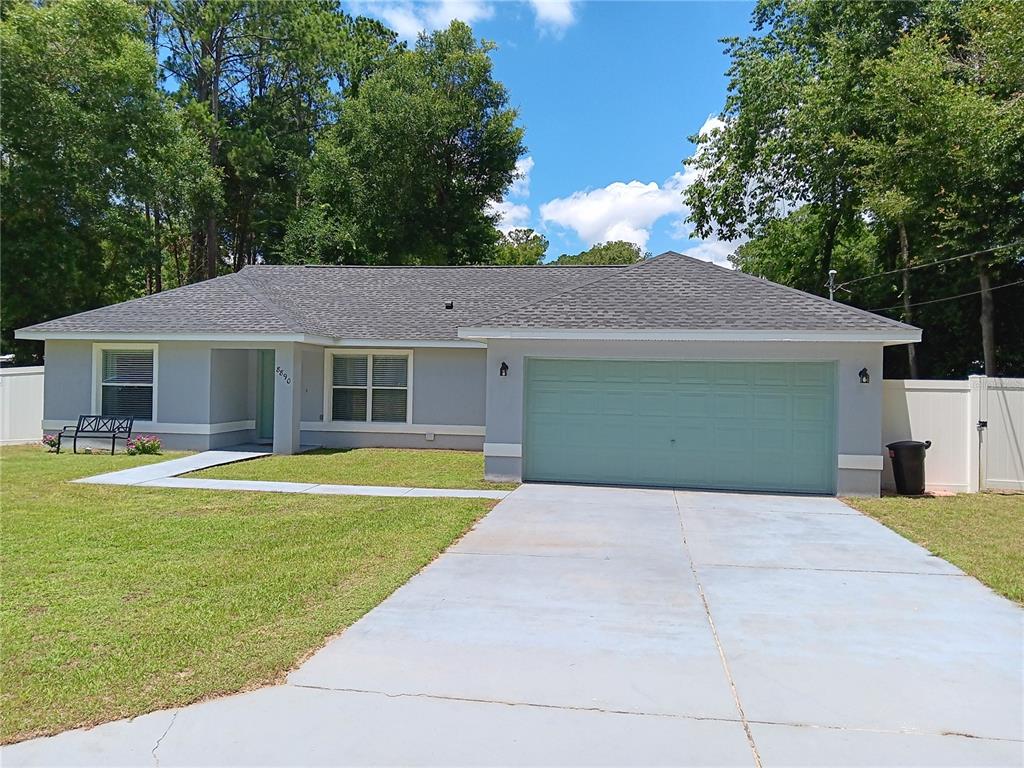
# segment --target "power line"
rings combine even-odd
[[[836,290],[843,288],[848,285],[871,279],[907,271],[911,271],[927,267],[952,261],[975,256],[999,250],[1010,248],[1024,244],[1024,240],[1019,240],[1014,242],[985,249],[924,263],[903,268],[899,268],[875,274],[846,281],[836,285]]]
[[[931,300],[913,303],[906,305],[900,304],[887,307],[868,310],[871,312],[877,312],[914,307],[942,302],[980,294],[986,291],[978,290],[938,299]],[[994,291],[1003,288],[1024,284],[1024,279],[993,287],[987,290]]]

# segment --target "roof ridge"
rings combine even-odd
[[[848,311],[888,323],[899,327],[916,330],[921,330],[914,326],[856,307],[839,302],[805,291],[735,269],[730,269],[708,261],[672,251],[658,255],[662,256],[671,254],[734,276],[769,284],[779,289],[805,297],[832,307],[838,307],[842,311]]]
[[[269,264],[248,265],[241,271],[265,269],[316,269],[335,270],[358,269],[381,270],[414,269],[443,270],[466,270],[473,269],[494,270],[501,269],[526,271],[533,269],[560,269],[605,270],[609,269],[620,270],[633,265],[617,264],[557,264],[553,262],[536,264],[465,264],[461,265],[409,264],[390,265],[363,264]],[[649,261],[658,257],[652,257]]]
[[[630,271],[658,257],[655,257],[627,265],[587,265],[591,266],[604,266],[609,267],[614,266],[618,268],[608,274],[572,287],[558,291],[502,311],[496,314],[480,319],[478,323],[484,323],[521,310],[542,302],[557,298],[563,295],[595,284]]]
[[[303,333],[308,332],[301,320],[294,315],[287,309],[265,295],[262,291],[263,286],[258,284],[244,273],[250,269],[248,265],[241,270],[232,274],[235,283],[251,297],[262,304],[279,320],[296,332]]]

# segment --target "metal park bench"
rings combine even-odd
[[[114,454],[117,439],[127,441],[131,436],[134,419],[132,417],[124,418],[95,415],[80,415],[77,424],[63,427],[58,434],[57,448],[56,452],[60,453],[61,441],[64,437],[73,436],[73,452],[77,454],[77,441],[78,437],[99,438],[111,438],[111,454]]]

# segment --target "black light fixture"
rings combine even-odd
[[[858,374],[860,383],[865,384],[870,383],[870,376],[867,368],[865,367],[860,370]]]
[[[507,363],[503,361],[500,366],[499,370],[499,374],[502,378],[508,375],[509,367]]]

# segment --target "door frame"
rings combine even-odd
[[[274,394],[275,380],[274,376],[275,354],[274,349],[257,349],[256,369],[257,373],[256,430],[256,442],[272,444],[274,428]],[[269,408],[266,401],[269,398]]]

